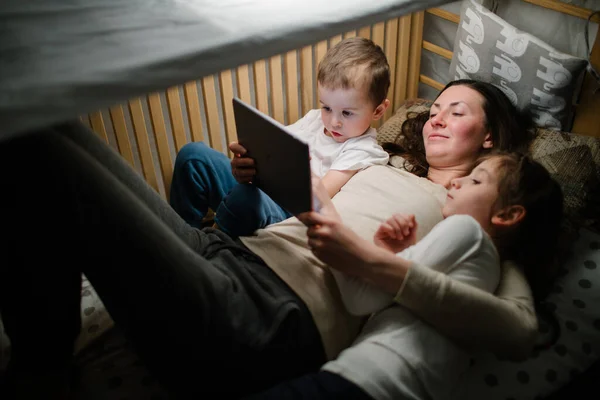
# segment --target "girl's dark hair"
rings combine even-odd
[[[482,155],[497,151],[512,151],[527,152],[533,137],[533,121],[531,115],[525,111],[519,111],[501,89],[490,83],[467,79],[461,79],[449,82],[440,92],[438,96],[450,87],[459,85],[466,86],[478,92],[484,98],[483,107],[485,118],[484,127],[492,133],[493,149],[482,149]],[[402,125],[399,137],[403,136],[401,141],[382,143],[383,148],[391,155],[400,155],[405,159],[406,169],[419,176],[426,176],[429,168],[425,152],[422,133],[424,125],[429,119],[430,110],[419,113],[411,113]]]
[[[518,153],[509,153],[501,152],[481,157],[477,163],[492,158],[498,160],[497,169],[499,177],[498,191],[499,196],[497,205],[499,209],[513,205],[522,205],[525,209],[525,216],[522,221],[496,240],[501,258],[505,260],[512,260],[522,267],[537,303],[545,298],[556,276],[558,267],[558,251],[563,215],[563,195],[561,187],[551,176],[547,169],[529,156]]]

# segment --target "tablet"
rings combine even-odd
[[[233,106],[238,142],[248,151],[248,155],[254,159],[257,173],[253,183],[268,195],[283,208],[295,215],[312,209],[312,197],[309,146],[291,134],[284,125],[250,105],[234,97]]]

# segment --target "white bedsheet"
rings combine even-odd
[[[15,133],[68,119],[138,96],[312,43],[352,29],[445,3],[439,0],[216,0],[2,0],[0,7],[0,137],[5,138]]]

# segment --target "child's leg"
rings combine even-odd
[[[224,199],[216,211],[215,221],[219,228],[233,237],[251,235],[255,230],[285,220],[293,215],[282,208],[266,194],[254,185],[250,184],[236,185]]]
[[[209,207],[216,211],[223,198],[237,183],[231,172],[230,158],[198,141],[185,145],[177,154],[170,191],[170,204],[184,220],[193,226],[200,228],[203,219]]]

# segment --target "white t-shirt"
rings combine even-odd
[[[447,218],[437,224],[424,238],[396,255],[405,259],[444,273],[448,274],[454,271],[453,277],[462,281],[490,292],[494,291],[498,283],[500,274],[500,259],[493,242],[477,221],[468,215],[455,215]],[[368,315],[390,305],[394,302],[394,296],[360,279],[332,269],[346,308],[352,315]]]
[[[324,125],[321,118],[321,109],[315,109],[310,111],[302,118],[293,124],[286,127],[298,138],[308,144],[311,158],[311,170],[321,178],[331,169],[343,171],[350,170],[360,170],[373,165],[386,165],[390,157],[377,142],[376,137],[377,131],[371,127],[367,132],[360,136],[349,139],[340,144],[324,133]]]
[[[338,358],[324,365],[323,369],[340,375],[357,385],[376,400],[417,399],[456,399],[459,379],[469,366],[470,356],[447,338],[400,306],[392,305],[373,315],[367,322],[353,345],[341,353]],[[471,216],[458,215],[447,218],[438,224],[420,242],[398,254],[417,263],[421,267],[427,266],[446,273],[454,279],[462,281],[489,292],[493,292],[499,283],[500,275],[499,256],[490,238]],[[351,305],[364,311],[368,308],[379,308],[390,303],[391,296],[373,296],[378,290],[369,287],[360,295],[346,300],[351,300]],[[367,307],[353,303],[357,301],[369,302]],[[342,286],[347,285],[349,281],[342,281]],[[351,283],[355,288],[357,283]]]

